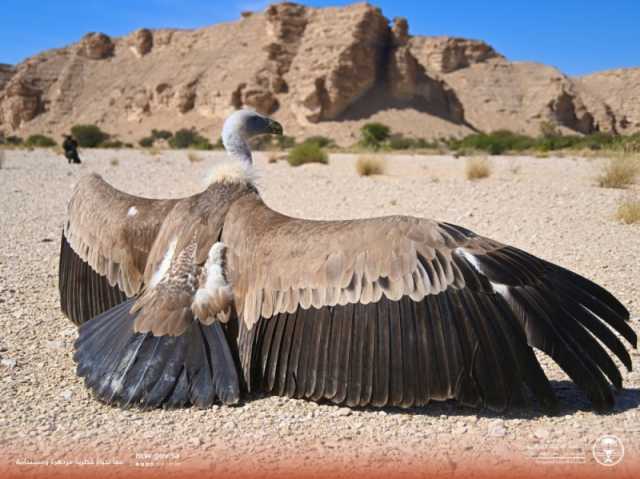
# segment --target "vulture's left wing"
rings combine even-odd
[[[627,323],[630,313],[608,292],[582,277],[518,250],[478,236],[463,228],[405,216],[338,222],[308,221],[286,217],[267,208],[257,196],[241,198],[230,210],[223,231],[223,241],[228,246],[227,268],[241,325],[239,340],[240,356],[249,389],[265,389],[279,395],[329,400],[343,405],[397,405],[405,407],[454,398],[465,404],[502,411],[531,394],[547,409],[555,407],[555,396],[531,346],[548,353],[587,394],[598,410],[610,409],[615,401],[609,383],[620,389],[623,378],[600,341],[630,369],[632,360],[615,331],[636,346],[636,335]]]
[[[176,200],[156,200],[137,197],[120,191],[114,188],[97,175],[93,174],[83,178],[79,181],[69,202],[62,239],[59,269],[59,286],[62,311],[76,324],[81,324],[139,292],[142,285],[145,266],[152,245],[165,217],[175,204]]]

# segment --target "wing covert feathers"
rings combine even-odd
[[[143,275],[147,257],[164,218],[177,200],[153,200],[130,195],[113,188],[98,175],[92,174],[79,181],[68,204],[67,219],[64,228],[64,234],[73,251],[99,275],[106,277],[110,286],[118,286],[128,297],[136,294],[142,285]]]

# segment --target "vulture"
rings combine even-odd
[[[587,396],[596,411],[611,411],[623,380],[612,354],[630,371],[633,364],[623,340],[637,347],[637,337],[629,322],[629,311],[609,292],[582,276],[520,250],[449,223],[402,215],[342,221],[315,221],[286,216],[265,205],[255,185],[249,139],[259,134],[283,134],[280,123],[252,111],[239,109],[224,122],[222,137],[228,158],[215,169],[205,191],[182,199],[145,199],[116,190],[96,174],[80,179],[70,200],[62,235],[59,271],[61,311],[80,328],[73,352],[78,374],[99,401],[121,407],[158,408],[193,406],[205,408],[215,403],[232,404],[258,393],[329,402],[350,407],[385,406],[413,407],[450,399],[466,406],[503,412],[512,407],[536,407],[551,413],[559,407],[554,390],[535,355],[534,348],[549,355]]]

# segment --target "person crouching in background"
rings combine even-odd
[[[68,163],[80,164],[81,162],[77,151],[78,143],[72,136],[68,135],[64,135],[64,140],[62,144],[65,153],[65,157],[68,159]]]

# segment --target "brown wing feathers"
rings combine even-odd
[[[464,404],[502,411],[514,403],[524,403],[531,394],[546,410],[555,408],[555,395],[533,352],[532,346],[547,352],[587,394],[598,410],[610,409],[614,403],[609,383],[621,388],[621,375],[599,340],[630,369],[630,357],[614,330],[636,347],[636,335],[627,323],[630,314],[612,295],[586,279],[516,249],[480,237],[461,227],[399,217],[336,223],[289,221],[254,199],[232,208],[222,234],[228,244],[245,246],[232,252],[229,268],[235,284],[236,304],[241,315],[239,344],[241,360],[249,390],[265,389],[280,395],[328,400],[344,405],[395,405],[406,407],[454,397]]]
[[[75,324],[81,324],[137,293],[142,285],[142,275],[148,254],[164,218],[176,200],[153,200],[132,196],[114,189],[97,175],[90,175],[80,180],[68,205],[68,218],[63,232],[59,268],[59,282],[61,309]]]
[[[62,312],[77,325],[81,324],[116,305],[124,301],[127,297],[123,291],[116,285],[110,285],[107,278],[98,274],[74,252],[62,233],[61,242],[59,277],[59,289]]]

